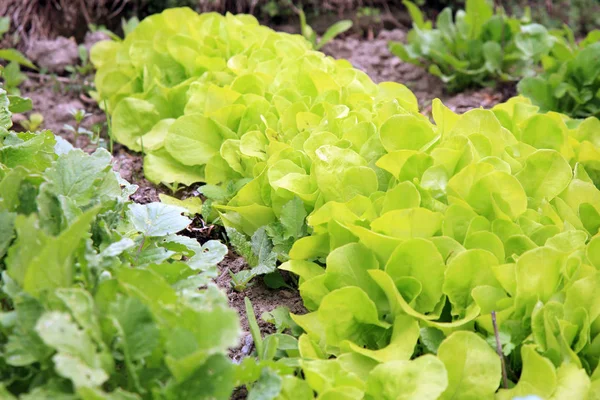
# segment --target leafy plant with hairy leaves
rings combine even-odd
[[[183,215],[186,209],[161,203],[133,204],[127,199],[137,188],[122,180],[112,169],[110,154],[101,148],[89,156],[48,132],[9,132],[11,121],[10,103],[5,92],[0,89],[0,296],[2,303],[0,314],[0,397],[7,399],[26,398],[133,399],[229,398],[235,383],[235,369],[225,353],[238,342],[239,324],[236,312],[229,308],[226,298],[210,280],[216,276],[216,266],[227,252],[227,248],[216,240],[202,244],[179,233],[192,221]]]

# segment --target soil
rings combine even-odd
[[[231,251],[219,265],[220,274],[216,281],[218,286],[222,288],[227,294],[230,306],[236,309],[240,315],[240,321],[243,333],[238,347],[231,350],[230,355],[234,362],[239,362],[253,350],[253,343],[245,310],[245,297],[249,298],[252,303],[255,315],[260,329],[264,336],[274,332],[274,326],[261,318],[262,314],[281,306],[286,307],[294,314],[303,314],[307,312],[298,291],[294,289],[271,289],[266,286],[261,278],[257,278],[243,291],[237,291],[233,289],[229,272],[236,273],[249,267],[244,258]]]
[[[102,133],[106,133],[106,118],[104,113],[93,100],[85,94],[86,88],[91,88],[92,78],[83,78],[76,80],[66,77],[59,77],[51,75],[43,75],[35,73],[27,73],[29,78],[20,87],[22,96],[30,98],[33,104],[33,112],[42,114],[44,119],[40,129],[48,129],[61,136],[75,145],[85,150],[92,151],[96,148],[85,136],[79,135],[76,144],[73,135],[64,125],[75,126],[75,121],[72,114],[73,110],[83,109],[89,114],[84,120],[81,126],[95,133],[99,128]],[[14,120],[17,124],[20,120],[24,119],[24,115],[14,115]]]
[[[159,193],[167,193],[167,189],[162,186],[158,187],[150,182],[144,177],[143,168],[143,158],[141,154],[132,152],[124,147],[116,144],[113,151],[113,169],[120,173],[121,177],[131,183],[138,185],[137,191],[131,195],[131,199],[136,203],[143,204],[159,201]]]
[[[436,78],[429,75],[423,69],[402,62],[386,49],[389,40],[403,40],[406,33],[401,29],[381,31],[372,41],[354,37],[333,40],[323,48],[324,52],[334,57],[347,59],[356,67],[367,73],[375,82],[392,81],[403,83],[415,93],[424,113],[428,113],[432,98],[441,98],[447,106],[459,113],[471,108],[483,107],[488,108],[514,94],[512,88],[474,90],[453,96],[444,93],[442,83]],[[32,99],[34,112],[40,113],[45,117],[41,129],[49,129],[87,152],[92,152],[97,146],[88,136],[80,135],[76,140],[65,124],[75,125],[71,109],[85,109],[89,114],[81,125],[85,128],[98,133],[104,141],[104,146],[108,147],[106,118],[104,112],[85,94],[92,83],[92,78],[78,78],[74,81],[66,77],[53,77],[30,73],[29,78],[21,87],[22,95]],[[273,332],[274,326],[262,320],[261,315],[280,306],[286,306],[292,313],[301,314],[306,312],[298,291],[294,289],[281,289],[275,290],[268,288],[260,278],[256,279],[243,291],[238,292],[233,289],[229,272],[235,273],[249,267],[242,257],[231,251],[219,265],[220,274],[215,283],[227,293],[230,305],[238,311],[243,332],[239,346],[229,352],[233,362],[239,362],[253,351],[253,342],[249,330],[244,298],[248,297],[251,301],[261,332],[265,335]],[[143,156],[115,143],[113,148],[114,168],[125,179],[140,187],[131,197],[133,201],[143,204],[159,200],[159,193],[173,194],[164,186],[151,184],[143,175]],[[202,241],[224,237],[222,229],[205,225],[199,216],[185,234]],[[177,197],[199,196],[196,185],[179,191]],[[240,388],[233,395],[233,399],[247,398],[245,388]],[[18,129],[18,122],[26,117],[17,115],[14,120]]]

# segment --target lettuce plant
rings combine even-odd
[[[592,343],[599,339],[591,321],[596,320],[594,291],[599,289],[597,248],[600,223],[600,193],[594,173],[599,157],[588,158],[584,149],[599,149],[592,142],[600,123],[596,118],[573,122],[558,114],[542,114],[525,98],[516,98],[491,110],[472,110],[459,117],[435,100],[433,108],[435,124],[416,122],[413,116],[392,116],[381,128],[395,133],[387,139],[381,137],[386,153],[376,163],[392,175],[387,189],[341,202],[329,202],[307,217],[313,235],[297,241],[290,252],[291,260],[279,267],[299,275],[299,289],[309,314],[291,316],[306,332],[298,338],[303,372],[320,377],[306,380],[306,385],[320,394],[356,393],[356,398],[386,399],[405,398],[488,398],[509,399],[534,395],[544,398],[592,398],[600,393],[600,382],[593,377],[599,363]],[[501,387],[502,365],[496,350],[496,332],[501,338],[506,378],[516,385]],[[493,330],[492,311],[496,316],[499,333]],[[563,392],[570,385],[578,389],[572,393]],[[335,369],[345,379],[329,375]]]
[[[48,132],[11,132],[9,104],[5,91],[0,90],[0,258],[2,307],[0,313],[0,399],[102,399],[111,400],[207,398],[228,399],[234,385],[234,367],[226,356],[227,349],[238,342],[239,326],[236,312],[228,307],[227,300],[211,281],[216,275],[216,266],[227,252],[227,248],[216,240],[202,244],[178,233],[191,223],[184,208],[158,203],[139,205],[127,200],[136,187],[123,181],[112,169],[110,154],[101,148],[89,156]]]
[[[600,117],[600,68],[598,60],[600,60],[600,31],[592,31],[579,44],[575,44],[572,33],[569,28],[565,26],[567,40],[562,40],[544,60],[544,73],[538,76],[524,78],[518,85],[518,89],[521,94],[530,98],[534,104],[538,106],[544,111],[555,111],[563,113],[575,118],[584,118],[590,116]]]
[[[451,92],[460,91],[470,87],[488,86],[503,81],[514,81],[534,73],[543,56],[547,55],[553,46],[554,38],[542,25],[531,23],[524,23],[501,12],[495,14],[490,2],[486,0],[466,0],[465,10],[459,10],[453,18],[451,8],[446,8],[438,15],[434,29],[431,21],[426,21],[417,6],[410,1],[404,0],[413,20],[413,28],[407,36],[407,44],[392,41],[389,46],[391,52],[405,61],[428,69],[430,73],[439,77]]]
[[[204,192],[211,200],[210,212],[230,231],[232,242],[253,266],[246,276],[272,271],[274,264],[297,277],[300,294],[309,313],[291,316],[303,332],[296,341],[285,337],[263,338],[254,330],[258,359],[247,358],[240,363],[235,384],[250,386],[253,398],[300,399],[463,399],[536,397],[548,399],[588,399],[600,396],[598,311],[600,202],[599,119],[575,120],[554,112],[544,113],[523,96],[488,110],[477,109],[458,116],[437,100],[432,105],[434,123],[419,113],[415,96],[404,85],[388,82],[377,85],[346,62],[325,57],[299,36],[275,33],[245,16],[196,15],[189,10],[171,10],[145,20],[122,42],[104,42],[92,50],[92,57],[99,68],[97,79],[100,98],[105,99],[118,139],[133,149],[146,152],[145,174],[157,182],[207,182]],[[476,30],[498,23],[473,1],[466,10],[473,22],[459,26]],[[545,32],[538,44],[516,48],[538,51],[545,42]]]

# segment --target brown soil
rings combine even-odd
[[[403,62],[388,50],[388,41],[404,41],[407,32],[398,28],[393,30],[383,30],[372,40],[354,37],[333,40],[322,48],[325,53],[336,58],[344,58],[351,62],[353,66],[367,73],[375,83],[390,81],[402,83],[414,92],[418,100],[423,113],[428,113],[431,102],[434,98],[439,98],[452,110],[459,113],[463,113],[469,109],[481,107],[488,108],[514,95],[514,86],[498,89],[488,88],[471,90],[457,95],[444,93],[443,84],[437,77],[428,74],[426,70],[417,66]]]
[[[43,114],[44,120],[40,129],[48,129],[61,136],[75,145],[85,150],[92,151],[96,148],[86,136],[79,136],[76,144],[73,135],[65,126],[66,124],[74,126],[75,120],[71,114],[71,110],[83,109],[90,115],[82,122],[82,127],[95,132],[99,128],[102,133],[106,133],[106,118],[104,113],[93,100],[85,94],[86,88],[90,87],[92,78],[83,79],[78,82],[65,77],[58,77],[50,75],[41,75],[30,73],[30,78],[23,83],[20,88],[22,96],[30,98],[33,104],[33,110],[28,115],[32,112]],[[24,119],[24,115],[15,115],[14,121],[18,124],[20,120]]]
[[[245,310],[245,297],[249,298],[252,303],[255,315],[260,329],[264,336],[274,332],[274,326],[261,319],[262,314],[281,306],[287,307],[293,314],[303,314],[307,312],[298,291],[290,289],[271,289],[266,286],[261,278],[256,278],[244,291],[238,292],[232,288],[229,272],[236,273],[244,269],[249,268],[247,262],[231,250],[223,262],[219,266],[220,274],[216,281],[218,286],[222,288],[227,294],[230,305],[238,311],[243,332],[240,345],[236,348],[231,350],[230,356],[236,363],[253,351],[253,343],[249,328],[247,316]]]
[[[144,177],[143,168],[143,158],[141,154],[132,152],[120,145],[115,145],[113,152],[113,169],[119,172],[122,178],[139,186],[137,190],[130,198],[135,202],[141,204],[159,201],[159,192],[168,193],[163,186],[158,187],[150,182]]]

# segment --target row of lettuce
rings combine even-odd
[[[188,209],[162,203],[133,204],[128,197],[138,188],[124,181],[112,170],[111,155],[101,148],[89,156],[48,131],[35,133],[10,131],[11,111],[26,111],[28,101],[12,96],[0,89],[0,266],[2,270],[0,294],[0,399],[105,399],[110,400],[227,398],[235,386],[235,370],[227,356],[227,349],[237,344],[240,330],[237,313],[228,306],[227,298],[210,282],[216,275],[216,265],[227,253],[227,247],[216,240],[201,245],[194,239],[178,234],[191,223]]]
[[[593,31],[578,43],[568,25],[559,30],[548,31],[543,25],[532,23],[528,12],[521,18],[508,16],[502,8],[495,9],[489,0],[466,0],[464,10],[458,10],[454,16],[450,7],[439,13],[434,24],[426,20],[417,6],[412,2],[405,0],[405,5],[413,18],[413,29],[407,34],[407,44],[390,42],[390,51],[405,61],[428,69],[430,73],[439,77],[450,91],[459,91],[470,87],[487,86],[502,82],[520,81],[518,85],[519,92],[528,97],[543,111],[557,111],[576,118],[591,116],[600,116],[600,42],[600,31]]]
[[[307,314],[291,316],[300,329],[298,340],[270,340],[267,347],[253,331],[263,373],[255,386],[256,370],[238,381],[263,392],[264,398],[325,399],[509,399],[532,394],[544,399],[600,399],[599,345],[600,229],[600,120],[576,120],[557,113],[544,113],[520,96],[489,110],[476,109],[458,116],[436,99],[433,103],[433,122],[419,113],[416,98],[404,85],[389,82],[377,85],[347,62],[316,53],[302,37],[270,31],[248,16],[197,14],[187,9],[173,9],[146,19],[123,42],[101,42],[92,51],[99,100],[111,114],[114,138],[133,150],[145,152],[145,174],[153,182],[171,184],[205,182],[201,189],[212,204],[204,218],[215,218],[237,235],[235,242],[260,259],[266,234],[282,263],[279,268],[296,275]],[[239,240],[239,232],[252,237],[252,245]],[[263,263],[255,261],[255,275],[265,271]],[[494,349],[500,345],[506,368]],[[496,339],[491,314],[495,315],[498,329]]]

